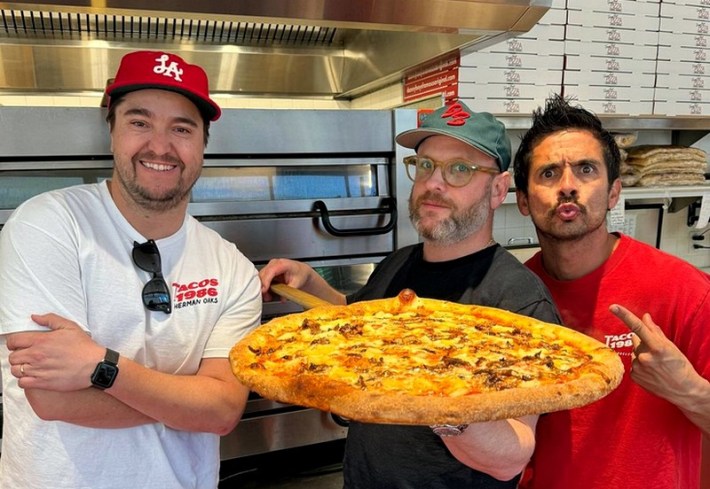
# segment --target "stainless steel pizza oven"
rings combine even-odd
[[[394,133],[416,126],[415,111],[226,110],[220,120],[212,125],[203,173],[193,190],[189,212],[232,242],[259,267],[275,256],[303,260],[316,268],[331,284],[347,293],[363,284],[376,264],[397,246],[407,243],[407,206],[397,205],[395,198],[398,167],[392,162],[402,158],[394,144]],[[100,109],[30,108],[0,107],[0,128],[4,142],[0,151],[0,225],[17,205],[33,194],[53,188],[98,181],[110,176],[112,164],[104,112]],[[243,419],[235,431],[222,439],[222,461],[252,457],[284,449],[343,439],[348,427],[330,414],[270,401],[252,393]],[[263,320],[302,310],[299,306],[289,302],[265,303]],[[397,229],[397,223],[404,223],[405,232]]]
[[[214,133],[215,146],[210,151],[220,153],[207,162],[202,177],[194,189],[191,213],[232,241],[259,267],[275,257],[285,257],[306,261],[339,290],[350,291],[362,285],[377,262],[394,249],[397,209],[393,194],[391,173],[393,154],[393,116],[391,112],[289,111],[285,112],[239,111],[228,115],[220,130],[228,129],[229,134]],[[236,430],[222,440],[222,459],[231,459],[344,438],[347,431],[345,423],[330,414],[271,401],[252,395],[243,418]],[[264,320],[303,309],[291,302],[273,302],[264,304]],[[221,147],[224,142],[234,147]]]

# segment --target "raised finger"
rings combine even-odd
[[[653,340],[652,335],[648,327],[643,320],[621,305],[613,304],[608,308],[613,314],[623,321],[630,330],[643,342],[652,342]]]

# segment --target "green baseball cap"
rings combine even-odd
[[[491,114],[486,112],[473,112],[463,102],[457,101],[447,106],[443,106],[425,117],[418,128],[405,131],[396,136],[395,141],[402,146],[409,148],[416,149],[423,140],[433,135],[445,135],[459,140],[471,146],[496,159],[501,172],[507,170],[511,160],[511,144],[504,125]]]

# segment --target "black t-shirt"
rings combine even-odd
[[[472,286],[476,286],[489,268],[495,253],[495,247],[489,247],[479,252],[446,262],[426,262],[423,258],[423,248],[418,247],[413,250],[408,267],[402,267],[393,278],[387,289],[386,297],[395,297],[403,288],[408,288],[414,291],[419,297],[423,297],[458,302],[466,289]]]
[[[348,298],[348,303],[397,295],[404,288],[410,288],[420,296],[503,308],[550,322],[559,322],[558,315],[547,290],[537,277],[500,246],[491,246],[471,255],[447,262],[424,262],[421,244],[396,251],[379,265],[363,288]],[[344,465],[344,488],[349,489],[456,489],[461,488],[492,489],[512,489],[516,487],[518,476],[510,481],[501,481],[466,466],[452,456],[440,438],[427,426],[378,425],[351,422],[347,438]]]

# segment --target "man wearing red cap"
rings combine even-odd
[[[424,119],[420,127],[398,134],[397,144],[416,150],[416,154],[403,159],[413,184],[409,201],[410,218],[423,242],[396,250],[379,264],[364,287],[347,297],[333,288],[307,264],[285,259],[273,260],[259,271],[265,300],[270,300],[269,286],[273,281],[284,282],[338,304],[395,296],[404,288],[411,288],[418,296],[501,308],[549,322],[559,322],[557,312],[543,283],[492,238],[494,210],[504,202],[509,186],[510,142],[503,124],[488,113],[473,111],[463,103],[459,102],[438,109]],[[456,489],[460,488],[513,489],[535,446],[536,415],[519,418],[457,426],[441,425],[432,427],[370,424],[352,422],[349,428],[343,469],[345,488],[390,489],[399,488]]]
[[[235,380],[227,358],[231,345],[259,323],[261,314],[260,285],[255,267],[231,244],[187,214],[189,194],[201,171],[209,124],[220,117],[220,109],[209,97],[207,76],[201,68],[169,53],[141,51],[125,55],[107,92],[114,168],[111,180],[49,192],[26,201],[15,212],[0,233],[0,331],[7,343],[1,354],[5,421],[0,472],[0,487],[29,489],[126,488],[216,488],[219,469],[219,436],[233,430],[245,406],[248,390]]]

